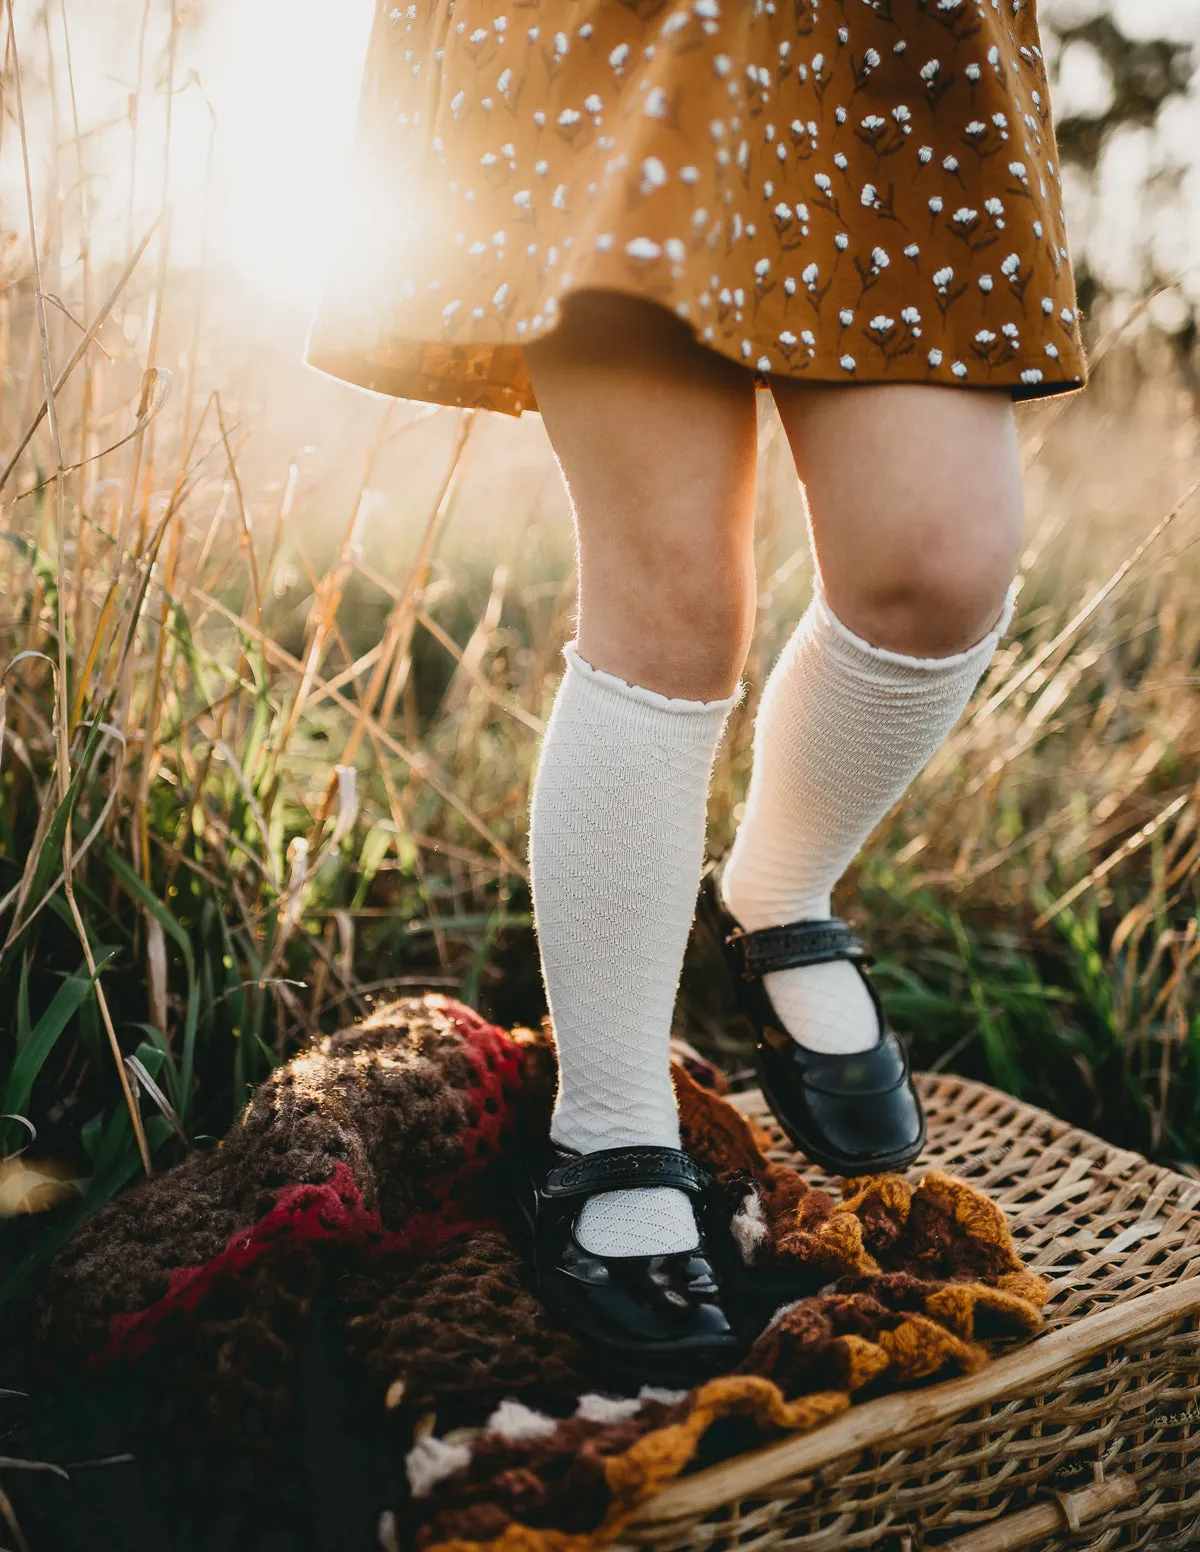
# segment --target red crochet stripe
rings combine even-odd
[[[349,1244],[371,1255],[429,1253],[453,1239],[496,1226],[492,1218],[468,1217],[450,1201],[457,1185],[478,1177],[498,1153],[513,1122],[520,1071],[520,1048],[502,1032],[453,999],[431,996],[428,1002],[441,1008],[462,1038],[478,1081],[468,1095],[468,1123],[460,1137],[464,1151],[461,1166],[430,1183],[438,1210],[413,1213],[399,1231],[385,1230],[377,1213],[365,1209],[361,1190],[348,1165],[339,1161],[328,1180],[319,1184],[298,1184],[281,1187],[270,1211],[254,1224],[233,1234],[222,1251],[203,1265],[172,1269],[166,1294],[143,1310],[116,1313],[110,1321],[108,1342],[90,1366],[100,1368],[119,1360],[137,1361],[154,1345],[169,1322],[193,1316],[213,1289],[227,1278],[237,1278],[279,1246]]]
[[[449,1190],[460,1180],[476,1178],[500,1151],[515,1122],[515,1110],[521,1076],[521,1048],[506,1033],[463,1004],[439,994],[427,994],[426,1005],[439,1009],[463,1037],[465,1051],[475,1071],[478,1085],[467,1097],[470,1119],[460,1139],[465,1151],[464,1164],[454,1177],[447,1177]]]
[[[279,1246],[329,1244],[352,1245],[372,1255],[395,1253],[427,1253],[459,1236],[493,1226],[492,1220],[416,1212],[399,1232],[384,1230],[377,1213],[367,1211],[349,1166],[339,1161],[326,1183],[286,1186],[278,1192],[274,1207],[254,1225],[233,1235],[222,1252],[199,1266],[175,1268],[169,1275],[168,1293],[142,1311],[117,1313],[110,1322],[110,1341],[93,1362],[100,1367],[120,1358],[136,1360],[148,1351],[171,1319],[193,1315],[216,1286],[227,1279],[237,1278]]]

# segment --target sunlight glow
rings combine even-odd
[[[310,305],[318,295],[352,213],[348,208],[350,154],[362,67],[373,9],[371,0],[256,0],[213,0],[201,29],[180,52],[172,143],[170,190],[176,210],[175,253],[185,263],[199,257],[204,229],[204,186],[214,114],[216,119],[213,183],[207,225],[207,256],[235,268],[267,295]],[[183,84],[193,69],[203,91]]]

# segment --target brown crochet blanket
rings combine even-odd
[[[856,1180],[840,1202],[764,1155],[765,1140],[718,1092],[720,1077],[699,1063],[675,1064],[686,1146],[717,1178],[735,1212],[734,1227],[746,1261],[765,1266],[801,1260],[828,1275],[821,1293],[782,1309],[737,1370],[686,1392],[616,1392],[582,1346],[542,1311],[505,1233],[500,1161],[525,1138],[546,1132],[554,1080],[553,1053],[544,1033],[499,1030],[451,999],[433,995],[405,1000],[301,1053],[264,1083],[225,1142],[124,1194],[87,1224],[54,1263],[41,1301],[35,1361],[46,1385],[69,1373],[87,1405],[103,1416],[106,1447],[131,1449],[143,1463],[141,1491],[171,1504],[172,1546],[315,1547],[312,1470],[298,1441],[326,1424],[313,1393],[337,1396],[336,1431],[364,1441],[345,1470],[368,1470],[372,1526],[382,1512],[384,1542],[428,1552],[583,1552],[615,1534],[636,1504],[684,1471],[792,1430],[811,1428],[864,1397],[984,1364],[988,1338],[1036,1330],[1049,1289],[1020,1264],[1001,1210],[967,1185],[931,1171],[914,1187],[896,1175]]]

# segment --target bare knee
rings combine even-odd
[[[585,551],[581,571],[578,643],[584,659],[662,694],[695,701],[723,698],[733,693],[743,668],[754,625],[755,605],[752,553],[748,544],[720,546],[702,542],[674,543],[669,534],[651,529],[628,546],[618,573],[605,566],[589,567]]]
[[[873,644],[918,656],[946,656],[974,645],[996,624],[1019,559],[1022,523],[1021,471],[1011,397],[1004,391],[979,392],[910,384],[825,388],[807,383],[776,395],[804,486],[820,573],[831,607],[848,626]]]
[[[984,503],[968,516],[960,512],[942,521],[915,521],[908,542],[885,545],[853,571],[841,569],[834,584],[822,575],[830,605],[846,625],[872,644],[916,656],[947,656],[975,645],[994,627],[1001,613],[1017,565],[1020,542],[1020,502],[999,500]]]
[[[665,695],[690,700],[725,698],[736,688],[753,626],[753,526],[756,467],[756,399],[753,378],[745,369],[699,344],[679,319],[657,305],[599,291],[574,300],[559,330],[525,354],[540,406],[571,500],[578,539],[580,596],[577,637],[580,654],[595,666]]]

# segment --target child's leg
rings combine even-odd
[[[750,373],[697,344],[683,323],[652,303],[596,291],[570,298],[559,329],[526,349],[531,379],[573,505],[580,571],[579,623],[543,742],[530,816],[530,862],[539,946],[560,1063],[560,1086],[552,1128],[556,1142],[584,1153],[636,1144],[679,1146],[678,1120],[669,1071],[668,1041],[676,990],[703,862],[707,796],[714,754],[735,695],[754,619],[752,535],[756,452],[756,398]],[[578,1233],[585,1248],[607,1256],[666,1254],[696,1244],[696,1221],[682,1192],[663,1190],[603,1193],[586,1201]]]
[[[1011,401],[1006,393],[901,385],[828,388],[775,380],[773,389],[805,491],[818,575],[812,603],[769,677],[757,717],[752,776],[742,823],[721,878],[725,904],[747,930],[829,914],[831,890],[875,826],[895,804],[959,718],[1011,617],[1010,583],[1018,561],[1022,515],[1020,472]],[[833,1053],[865,1049],[876,1041],[876,1017],[863,982],[851,963],[839,962],[791,969],[765,977],[765,989],[790,1033],[805,1046]]]

